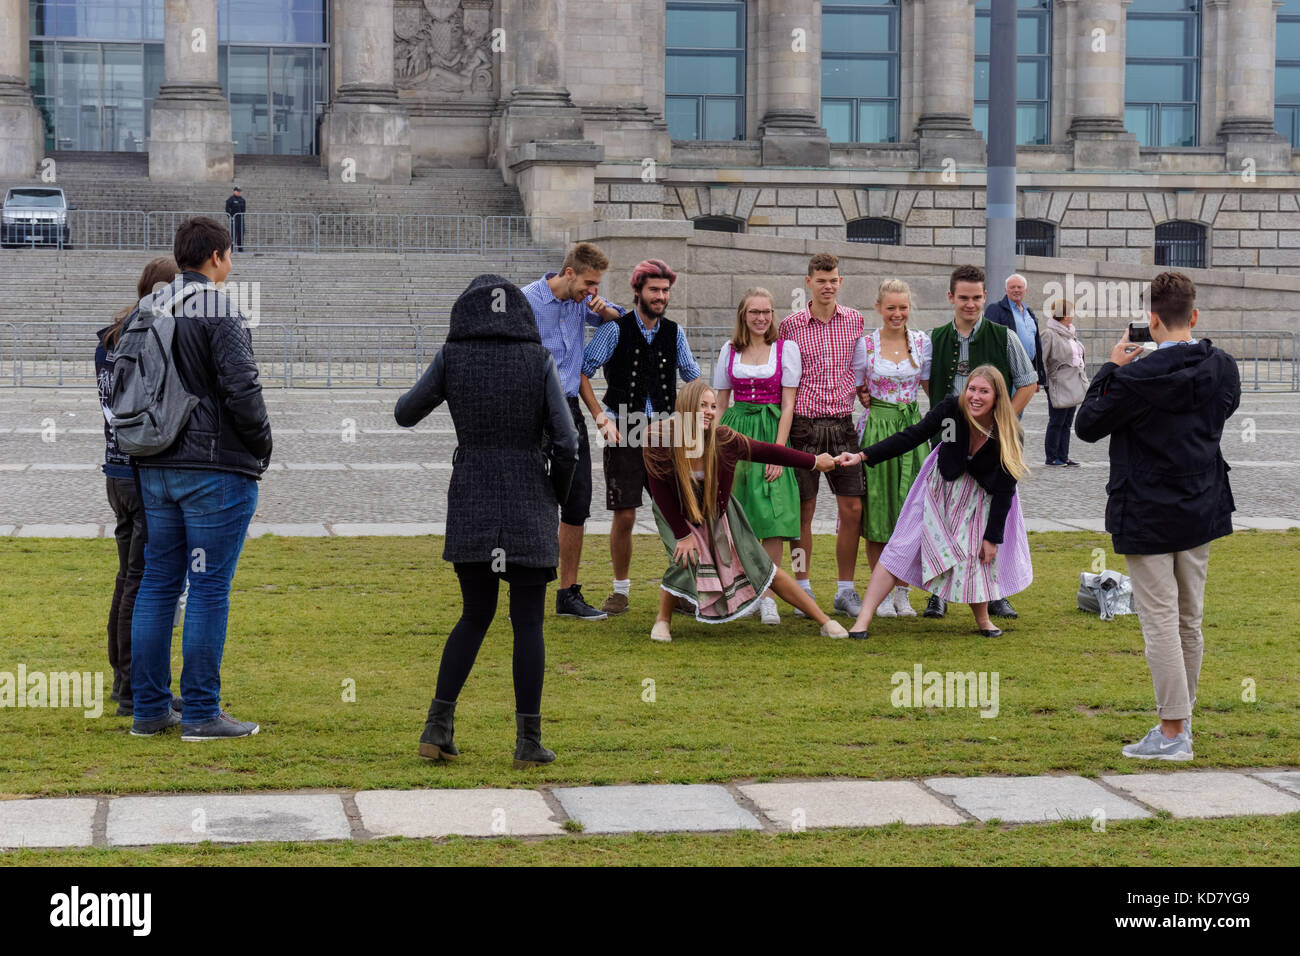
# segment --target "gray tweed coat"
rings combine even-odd
[[[394,414],[399,426],[412,427],[446,400],[458,435],[448,498],[444,559],[450,562],[486,562],[503,555],[507,563],[530,567],[555,567],[558,562],[558,500],[565,498],[577,461],[578,437],[551,354],[541,343],[532,309],[520,290],[501,276],[483,275],[474,279],[452,308],[448,339],[418,383],[398,400]],[[554,445],[550,465],[542,450],[547,431]]]

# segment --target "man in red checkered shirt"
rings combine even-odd
[[[802,374],[796,395],[789,446],[815,455],[824,452],[834,455],[858,450],[858,440],[852,421],[855,394],[855,378],[851,363],[856,342],[865,333],[862,313],[836,303],[842,282],[836,256],[821,252],[810,259],[806,281],[809,293],[809,306],[786,317],[780,325],[780,337],[796,343],[802,360]],[[853,585],[860,532],[864,481],[862,466],[838,467],[825,475],[837,502],[839,521],[836,549],[838,584],[833,611],[856,617],[862,602]],[[812,542],[811,527],[819,484],[819,473],[797,470],[801,507],[801,559],[793,562],[798,584],[811,594],[809,575]]]

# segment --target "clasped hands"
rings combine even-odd
[[[822,453],[817,456],[814,468],[820,472],[828,472],[836,467],[848,467],[859,464],[865,459],[865,455],[860,452],[856,453],[847,451],[837,456],[832,456],[828,453]]]

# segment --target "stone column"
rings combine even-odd
[[[1070,92],[1066,108],[1072,117],[1066,134],[1073,140],[1075,169],[1138,169],[1139,152],[1136,135],[1124,128],[1126,8],[1132,0],[1065,0],[1063,8],[1070,19],[1067,56],[1072,82],[1066,84]]]
[[[821,76],[821,0],[761,0],[755,21],[757,26],[762,118],[759,128],[763,165],[830,166],[830,145],[827,131],[819,125]]]
[[[232,182],[234,169],[231,117],[228,103],[219,85],[217,0],[166,0],[164,7],[164,81],[152,106],[149,151],[149,175],[152,180],[176,182]]]
[[[347,0],[337,6],[341,17],[335,36],[334,54],[340,59],[340,86],[322,125],[322,150],[331,181],[397,184],[410,184],[411,174],[410,118],[405,108],[400,105],[394,79],[393,0]]]
[[[27,0],[0,0],[0,178],[27,178],[36,175],[37,165],[44,156],[44,121],[30,93],[29,36],[29,5]]]
[[[500,159],[504,178],[517,186],[529,216],[563,219],[571,229],[594,218],[595,167],[604,158],[604,148],[585,138],[583,115],[573,103],[566,83],[563,34],[580,26],[566,21],[564,0],[509,0],[502,21],[507,24],[507,50],[513,49],[514,86],[502,117]]]
[[[1231,5],[1230,13],[1218,21],[1226,32],[1223,62],[1224,100],[1217,140],[1225,146],[1227,171],[1239,172],[1246,168],[1265,170],[1291,170],[1291,145],[1276,132],[1274,119],[1275,83],[1276,4],[1273,0],[1238,0]]]
[[[922,87],[919,93],[920,113],[915,130],[921,168],[940,168],[949,158],[961,166],[983,166],[986,161],[986,143],[972,125],[974,58],[973,44],[974,24],[974,0],[922,0],[917,21],[922,28]]]

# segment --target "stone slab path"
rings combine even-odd
[[[1094,828],[1108,821],[1149,818],[1163,810],[1180,819],[1300,813],[1300,770],[1142,770],[1131,774],[1107,774],[1094,781],[1073,775],[947,778],[885,781],[826,780],[695,785],[654,784],[622,786],[452,790],[364,791],[13,799],[0,801],[0,848],[122,847],[166,844],[337,841],[393,837],[549,837],[577,831],[589,833],[760,831],[774,833],[842,827],[874,827],[894,823],[916,826],[952,826],[975,820],[1027,824],[1091,818]]]

